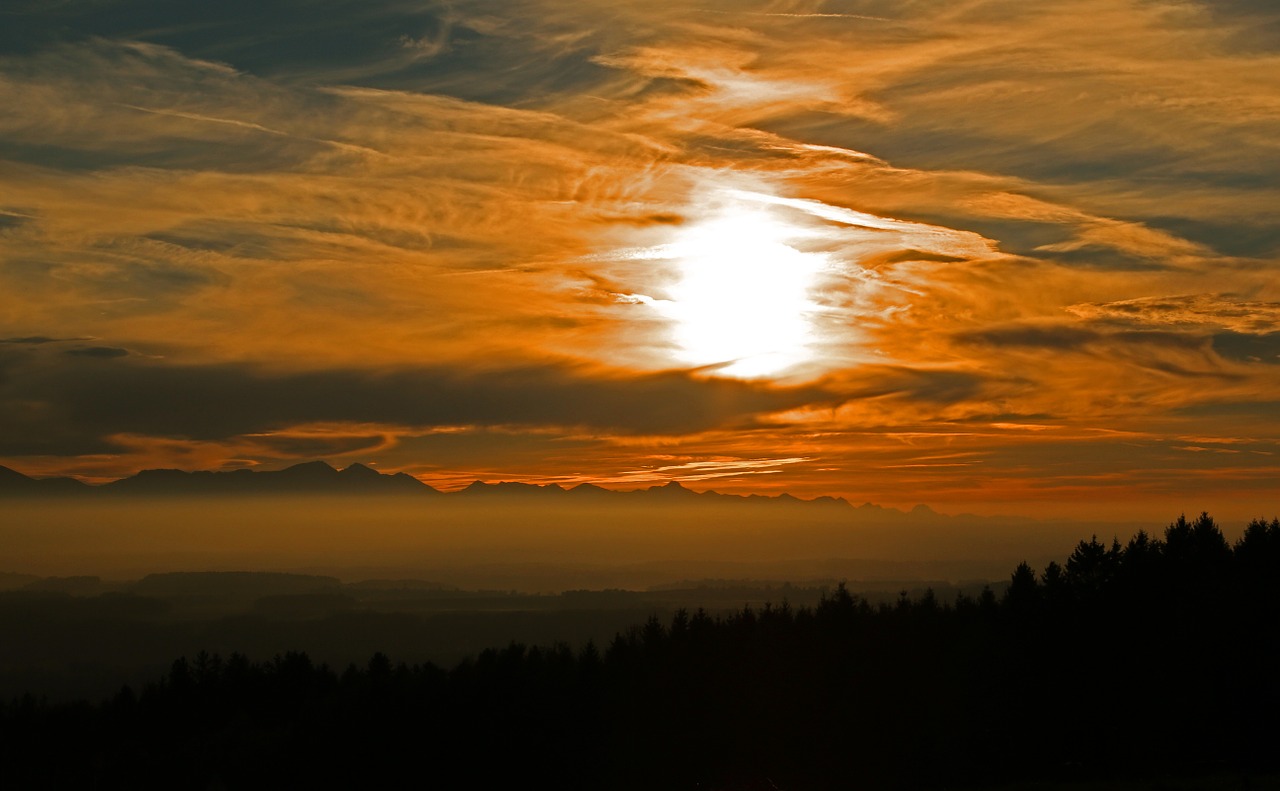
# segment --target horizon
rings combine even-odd
[[[226,472],[165,470],[70,492],[15,473],[0,480],[0,498],[10,517],[3,529],[8,549],[5,572],[126,579],[167,572],[248,571],[321,573],[349,580],[374,577],[431,579],[462,587],[543,592],[573,589],[640,589],[682,578],[732,577],[786,580],[895,578],[904,580],[997,581],[1023,560],[1041,566],[1093,536],[1124,543],[1141,531],[1155,536],[1179,517],[1137,521],[1099,512],[1091,520],[941,513],[922,503],[908,510],[830,498],[807,500],[784,495],[732,494],[691,489],[676,481],[640,489],[479,482],[445,493],[400,474],[387,475],[353,463],[345,473],[320,460],[283,470]],[[1218,525],[1233,542],[1258,515],[1238,519],[1218,517]]]
[[[103,483],[149,469],[276,469],[318,457],[406,474],[443,491],[477,480],[635,488],[672,482],[734,494],[828,496],[904,509],[1084,519],[1096,512],[1159,524],[1177,513],[1206,511],[1232,519],[1273,514],[1280,475],[1280,114],[1279,11],[1251,2],[1053,0],[1029,6],[998,0],[900,5],[876,0],[717,0],[694,9],[636,2],[364,3],[318,0],[311,15],[279,0],[248,4],[225,14],[148,0],[56,4],[20,0],[0,13],[0,90],[13,110],[0,125],[0,463],[29,475]]]
[[[455,488],[437,488],[413,476],[407,476],[422,486],[422,492],[438,494],[462,494],[484,487],[495,489],[512,486],[541,491],[553,489],[567,494],[581,489],[597,490],[609,494],[640,494],[677,488],[698,496],[706,495],[749,501],[754,498],[817,505],[834,502],[856,510],[875,509],[909,515],[922,513],[951,518],[977,517],[1020,520],[1030,523],[1045,522],[1064,522],[1086,526],[1133,525],[1142,521],[1120,515],[1100,515],[1092,519],[1065,516],[1049,517],[1004,512],[998,513],[968,511],[948,512],[938,510],[922,501],[903,508],[866,501],[858,503],[841,496],[819,495],[800,497],[784,491],[768,493],[721,491],[710,486],[701,487],[676,479],[634,488],[613,488],[590,481],[580,481],[567,485],[555,482],[542,483],[507,479],[485,480],[477,479]],[[228,470],[186,470],[178,468],[148,468],[124,477],[96,482],[86,482],[73,477],[55,476],[34,477],[0,464],[0,468],[32,481],[68,479],[83,484],[87,491],[98,490],[113,491],[112,485],[150,473],[180,473],[184,475],[250,473],[275,473],[300,468],[313,468],[319,465],[340,474],[356,468],[376,473],[384,479],[407,475],[401,472],[383,472],[370,464],[354,461],[341,468],[326,459],[313,459],[271,469],[239,468]],[[1230,530],[1255,519],[1275,518],[1273,515],[1229,512],[1223,520]],[[65,490],[31,491],[27,493],[53,498],[66,495]],[[1166,520],[1209,512],[1201,509],[1168,516]],[[185,494],[191,497],[217,496],[218,492]],[[1151,522],[1148,531],[1155,530],[1155,522]],[[0,502],[5,493],[0,488]]]

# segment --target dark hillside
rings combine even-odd
[[[1136,788],[1169,777],[1255,788],[1279,769],[1280,641],[1280,522],[1255,521],[1232,547],[1209,516],[1173,522],[1160,539],[1141,533],[1126,545],[1083,540],[1068,559],[1037,574],[1025,564],[1014,571],[1007,592],[941,602],[932,593],[876,607],[840,588],[815,607],[765,606],[718,618],[681,611],[668,623],[651,618],[604,645],[494,648],[451,669],[396,664],[380,653],[362,667],[328,668],[294,652],[263,662],[204,655],[176,661],[165,679],[138,692],[126,689],[105,704],[43,705],[31,699],[12,701],[0,716],[3,773],[20,787],[263,787],[313,782],[375,785],[407,774],[423,787],[511,788],[740,789],[955,788],[1043,782],[1114,782]]]

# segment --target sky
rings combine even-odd
[[[482,479],[635,488],[677,480],[696,490],[831,495],[901,507],[923,502],[946,512],[1170,518],[1183,511],[1242,517],[1275,515],[1280,458],[1280,11],[1271,0],[946,0],[630,2],[626,1],[229,0],[214,4],[142,0],[7,0],[0,12],[0,464],[37,476],[68,475],[99,483],[152,467],[276,469],[313,458],[407,472],[444,490]]]

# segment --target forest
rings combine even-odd
[[[247,788],[389,784],[401,777],[420,788],[706,789],[875,789],[986,788],[1037,783],[1158,783],[1167,778],[1204,779],[1205,787],[1271,788],[1280,769],[1280,586],[1280,520],[1254,520],[1233,544],[1209,515],[1177,519],[1159,535],[1140,532],[1126,543],[1082,540],[1067,559],[1038,571],[1023,563],[1011,573],[1008,588],[943,600],[932,592],[874,604],[840,585],[812,607],[784,601],[713,616],[700,609],[634,625],[604,644],[534,646],[517,643],[484,651],[452,667],[401,663],[379,652],[361,666],[329,667],[298,651],[267,658],[202,653],[177,659],[161,679],[100,701],[48,702],[27,694],[0,703],[0,778],[11,788]]]

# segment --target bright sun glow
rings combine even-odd
[[[810,359],[817,306],[810,296],[819,273],[827,266],[826,255],[799,251],[786,242],[808,235],[805,230],[780,220],[769,208],[736,201],[709,220],[682,229],[676,242],[664,248],[664,256],[678,263],[682,277],[667,290],[670,299],[652,301],[654,306],[674,322],[674,335],[682,360],[697,365],[723,365],[718,372],[739,377],[774,375]]]

